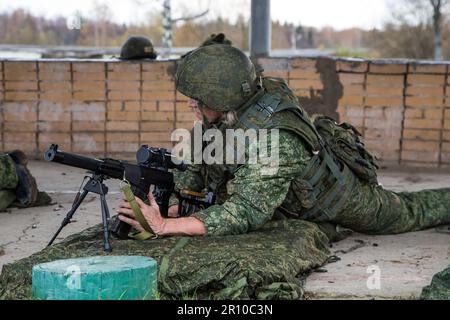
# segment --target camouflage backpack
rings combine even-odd
[[[362,180],[374,184],[378,184],[377,175],[376,170],[379,168],[374,157],[365,147],[360,138],[362,136],[355,127],[347,123],[339,124],[331,118],[324,116],[317,116],[314,122],[314,126],[323,141],[333,153],[338,160],[346,164],[349,168],[354,173]],[[263,79],[263,86],[269,92],[276,92],[281,93],[283,100],[292,102],[298,104],[298,99],[282,78],[271,78],[267,77]]]
[[[331,118],[324,116],[320,116],[315,119],[314,124],[318,132],[326,144],[340,161],[344,162],[360,179],[373,184],[378,184],[377,175],[376,170],[379,168],[376,162],[376,158],[368,151],[366,149],[360,138],[362,136],[356,128],[350,124],[346,123],[339,124]]]

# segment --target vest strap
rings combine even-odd
[[[324,195],[317,200],[317,204],[312,208],[303,212],[302,217],[304,219],[309,220],[313,219],[317,221],[328,221],[334,218],[350,195],[353,189],[355,181],[355,177],[347,166],[344,166],[344,169],[341,173],[341,179],[337,179],[335,182]],[[333,206],[330,205],[337,200],[336,204]]]

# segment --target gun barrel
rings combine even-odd
[[[44,158],[46,161],[58,163],[87,170],[95,173],[105,175],[117,179],[122,179],[124,174],[124,166],[118,161],[107,161],[85,157],[80,155],[69,153],[63,152],[58,150],[58,145],[53,145],[44,153]]]

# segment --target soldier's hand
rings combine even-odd
[[[142,213],[148,224],[154,233],[158,235],[162,234],[165,226],[165,219],[161,216],[158,205],[152,193],[153,192],[149,192],[148,197],[151,205],[146,205],[140,198],[136,197],[136,201],[139,206]],[[127,201],[123,201],[119,206],[117,210],[119,214],[119,219],[124,222],[129,224],[137,230],[140,231],[144,231],[144,229],[135,218],[135,216],[132,210],[130,205]]]
[[[173,205],[169,208],[168,213],[168,217],[173,218],[177,218],[179,216],[178,213],[179,209],[179,205]]]
[[[122,200],[119,205],[118,209],[116,209],[116,212],[119,213],[119,219],[124,222],[128,224],[138,231],[141,232],[145,231],[145,230],[136,219],[133,211],[128,201],[126,200]]]

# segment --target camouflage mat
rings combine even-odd
[[[421,299],[426,300],[450,300],[450,265],[448,268],[441,272],[437,274],[433,277],[431,285],[424,288],[421,295]]]
[[[338,236],[333,226],[328,225],[322,226],[298,220],[283,220],[269,223],[259,231],[239,236],[186,238],[182,237],[163,238],[144,242],[112,240],[115,255],[136,255],[152,257],[158,261],[158,288],[162,299],[301,299],[303,295],[302,282],[302,275],[325,264],[329,256],[329,242]],[[99,225],[72,236],[60,243],[19,261],[4,266],[0,278],[0,299],[31,299],[31,270],[34,265],[59,259],[74,258],[99,255],[104,255],[102,248],[102,237]]]

